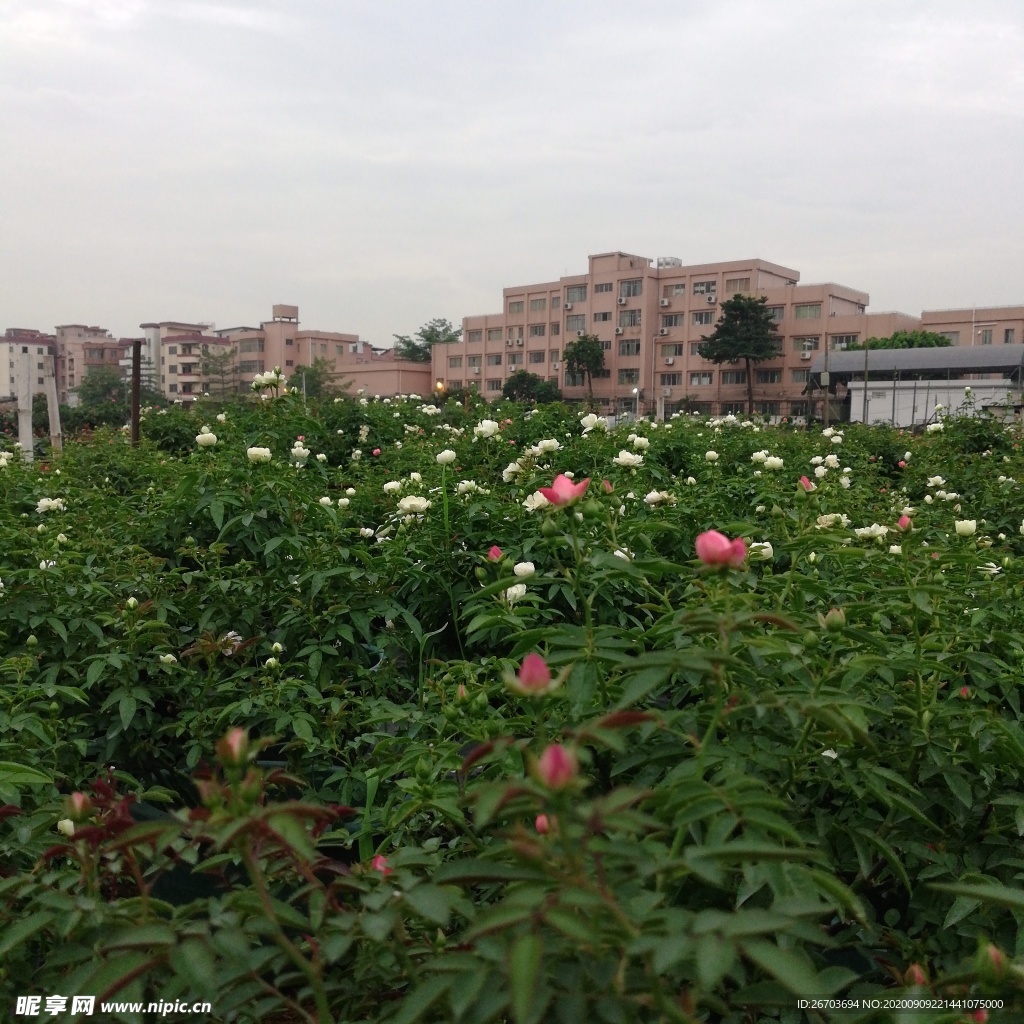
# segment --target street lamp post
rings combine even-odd
[[[634,423],[638,418],[639,392],[638,387],[634,387],[632,391],[635,400]]]

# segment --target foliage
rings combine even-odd
[[[737,294],[722,303],[720,317],[712,334],[706,336],[699,350],[701,356],[718,364],[743,361],[746,368],[748,415],[753,415],[753,379],[751,364],[774,358],[780,354],[782,342],[765,297],[756,297]]]
[[[126,1001],[209,999],[222,1021],[798,1021],[797,997],[1002,999],[1007,1022],[1024,1010],[1020,839],[1024,831],[1024,728],[1020,699],[1024,625],[1020,432],[977,419],[943,419],[942,430],[917,437],[879,426],[814,433],[687,417],[607,431],[556,403],[528,410],[509,402],[313,398],[287,393],[264,401],[146,410],[141,448],[129,448],[122,430],[103,430],[30,467],[4,441],[0,485],[0,997],[71,991]],[[710,529],[770,545],[734,569],[703,566],[693,555],[697,534]],[[591,481],[574,506],[531,510],[523,505],[560,470]],[[531,652],[550,666],[551,692],[529,697],[510,684]],[[543,768],[552,744],[571,752],[564,784]],[[963,1013],[923,1009],[914,1021],[961,1021]],[[882,1020],[878,1014],[821,1013],[819,1020]],[[249,447],[269,447],[271,462],[250,462]],[[195,442],[203,425],[218,437],[212,448]],[[107,1018],[142,1023],[127,1009]]]
[[[463,329],[454,327],[446,318],[434,318],[418,330],[413,337],[402,335],[394,335],[395,341],[393,348],[397,358],[410,360],[414,362],[429,363],[432,357],[431,351],[434,344],[446,344],[459,341]]]
[[[944,335],[923,330],[895,331],[890,337],[872,337],[867,339],[861,344],[854,344],[846,346],[848,351],[862,350],[866,347],[870,349],[899,349],[937,347],[947,347],[951,345],[950,339]]]
[[[520,369],[511,374],[506,381],[502,391],[502,397],[508,401],[535,402],[542,405],[561,401],[561,393],[556,384],[548,381],[536,374]]]
[[[604,368],[604,352],[601,342],[595,335],[584,334],[566,345],[562,352],[567,374],[578,376],[585,373],[587,381],[589,403],[593,404],[593,377]]]
[[[237,360],[236,350],[232,347],[221,350],[213,350],[208,346],[204,346],[200,361],[200,368],[206,391],[214,398],[223,399],[240,391],[241,381]]]
[[[337,389],[334,382],[335,374],[335,362],[324,357],[315,357],[311,366],[297,366],[288,381],[289,387],[296,387],[308,398],[315,398],[326,397]]]

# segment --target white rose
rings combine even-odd
[[[705,453],[705,461],[713,463],[718,460],[719,456],[717,452],[713,450],[710,450]]]
[[[422,497],[414,495],[410,495],[402,499],[398,503],[398,507],[401,512],[408,514],[421,514],[431,507],[432,502]]]
[[[452,450],[446,449],[436,455],[436,462],[441,465],[448,465],[455,461],[457,457],[456,453]]]
[[[535,566],[533,562],[521,562],[515,564],[513,568],[514,573],[518,578],[525,579],[535,574]]]
[[[977,524],[977,520],[955,520],[955,530],[957,535],[965,537],[975,535]]]

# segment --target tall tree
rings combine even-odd
[[[199,363],[204,383],[204,389],[214,397],[224,397],[239,392],[239,377],[234,347],[214,350],[205,347]]]
[[[395,341],[393,348],[397,357],[411,361],[423,363],[430,363],[432,346],[436,344],[447,344],[461,340],[462,328],[456,328],[445,318],[435,318],[420,328],[413,337],[401,335],[394,335]]]
[[[604,352],[601,342],[595,335],[585,334],[566,345],[563,352],[563,357],[567,372],[573,375],[585,374],[587,379],[589,398],[589,404],[593,406],[593,388],[592,384],[593,376],[601,371],[604,367]]]
[[[322,397],[334,388],[334,382],[335,362],[324,357],[315,357],[311,366],[297,366],[287,381],[289,387],[296,387],[310,398],[318,398]]]
[[[79,404],[84,407],[94,407],[113,402],[128,405],[130,382],[113,366],[90,366],[76,389]]]
[[[776,324],[767,306],[767,297],[736,295],[722,303],[721,314],[712,334],[704,337],[704,343],[698,349],[700,355],[718,364],[743,361],[746,368],[748,415],[753,414],[753,384],[751,364],[776,357],[781,352],[781,341]]]

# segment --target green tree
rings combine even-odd
[[[430,363],[432,346],[436,344],[447,344],[459,341],[463,330],[455,327],[445,318],[435,318],[420,328],[413,337],[394,334],[395,342],[393,349],[398,358],[421,363]]]
[[[297,366],[287,382],[289,387],[296,387],[309,398],[318,398],[322,397],[334,389],[335,362],[324,357],[315,357],[311,366]]]
[[[541,377],[524,369],[519,369],[510,375],[506,381],[502,390],[502,397],[507,400],[518,401],[532,401],[536,399],[537,388],[543,381]]]
[[[870,349],[901,349],[935,347],[947,347],[952,344],[951,340],[944,335],[923,330],[897,331],[887,337],[872,337],[867,339],[862,343],[847,346],[848,351],[862,350],[866,347]]]
[[[90,366],[76,390],[81,407],[95,407],[113,402],[128,405],[130,398],[130,379],[122,376],[118,368],[111,366]]]
[[[585,374],[587,379],[589,399],[589,405],[593,406],[593,376],[604,368],[604,352],[601,342],[595,335],[584,334],[565,346],[563,356],[567,372],[575,376]]]
[[[781,343],[776,324],[767,306],[767,298],[737,294],[722,303],[721,314],[712,334],[704,337],[704,343],[698,349],[700,355],[718,364],[743,361],[746,368],[748,415],[753,414],[753,384],[751,364],[776,357],[781,352]]]
[[[536,389],[534,400],[538,405],[542,405],[556,403],[562,401],[562,393],[558,386],[555,382],[542,379]]]
[[[200,361],[200,367],[205,389],[213,397],[224,397],[238,392],[240,383],[235,350],[232,346],[214,351],[205,346]]]

